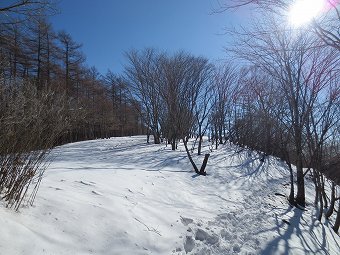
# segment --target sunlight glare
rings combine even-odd
[[[302,26],[303,25],[311,21],[311,20],[319,15],[325,7],[325,0],[298,0],[296,1],[291,6],[289,12],[289,20],[292,25],[296,27]]]

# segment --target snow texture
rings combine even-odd
[[[145,144],[145,137],[125,137],[81,142],[65,145],[54,149],[51,156],[54,160],[47,170],[34,206],[21,208],[19,212],[14,212],[3,207],[0,208],[0,254],[61,254],[178,254],[269,254],[340,254],[340,238],[331,229],[331,223],[316,221],[316,213],[311,205],[304,211],[289,206],[285,197],[277,194],[289,194],[288,171],[283,163],[273,158],[260,162],[260,156],[232,145],[226,145],[210,154],[207,170],[208,176],[197,176],[193,171],[182,146],[175,152],[163,145]],[[307,202],[313,202],[313,186],[307,181]],[[210,150],[206,143],[202,156],[193,156],[197,163],[203,162],[204,152]]]

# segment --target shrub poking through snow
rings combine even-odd
[[[35,86],[23,82],[12,87],[0,84],[0,171],[0,188],[1,200],[6,202],[7,207],[18,209],[26,196],[28,203],[32,204],[33,202],[46,166],[45,159],[56,140],[60,135],[66,124],[64,117],[65,105],[62,98],[56,96],[50,91],[37,91]]]

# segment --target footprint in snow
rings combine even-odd
[[[181,217],[181,223],[182,221],[183,225],[187,226],[189,224],[193,223],[193,219],[187,218],[181,216],[180,219]]]
[[[94,186],[95,183],[91,182],[81,181],[78,182],[80,183],[87,186]]]
[[[96,195],[102,195],[100,192],[92,190],[92,193]]]
[[[57,187],[57,188],[50,186],[49,187],[49,188],[54,189],[57,191],[63,190],[62,189]]]
[[[195,245],[195,242],[191,236],[186,236],[186,239],[184,243],[184,249],[186,253],[190,252],[194,249]]]
[[[240,253],[241,249],[240,245],[238,244],[234,244],[232,248],[234,253]]]
[[[202,229],[197,229],[195,236],[195,239],[206,243],[207,244],[213,245],[219,242],[219,237],[215,234],[210,234]]]

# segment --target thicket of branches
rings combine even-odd
[[[16,86],[11,88],[0,85],[0,97],[1,99],[0,106],[0,189],[1,199],[6,202],[8,206],[18,209],[25,196],[29,194],[28,202],[32,204],[46,166],[45,160],[50,150],[69,123],[66,118],[67,104],[64,97],[58,97],[52,91],[42,90],[38,96],[36,87],[27,82],[20,83]],[[32,184],[34,189],[28,190]]]

